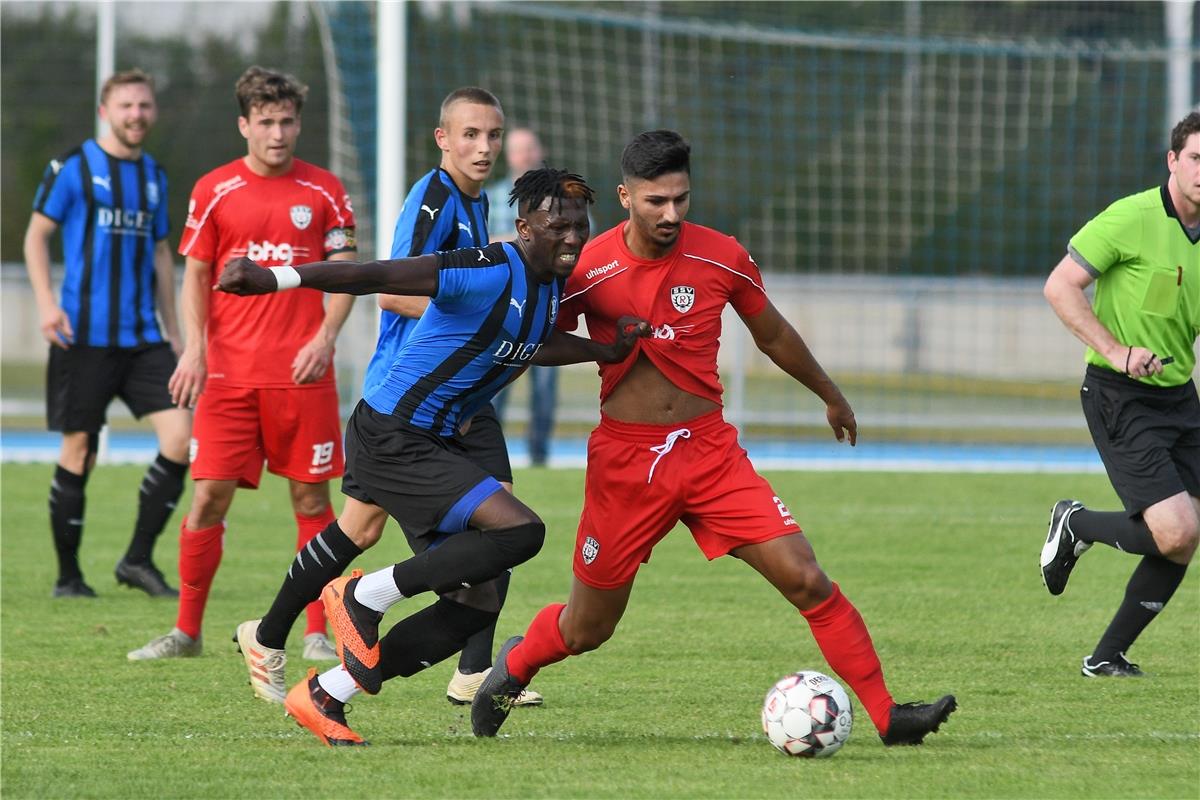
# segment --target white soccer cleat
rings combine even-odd
[[[286,650],[266,647],[257,641],[257,630],[261,620],[256,619],[243,622],[238,626],[235,639],[249,674],[249,682],[256,696],[268,702],[283,704],[287,691],[285,680]]]
[[[480,686],[491,671],[490,667],[482,672],[467,674],[456,669],[454,674],[447,688],[447,700],[454,705],[469,705],[473,700]],[[544,702],[543,696],[535,691],[525,689],[511,702],[511,706],[541,706]]]
[[[193,639],[177,628],[173,628],[168,634],[155,638],[141,648],[127,653],[127,659],[132,661],[171,658],[194,657],[201,655],[202,649],[202,636]]]
[[[303,658],[307,660],[320,661],[340,661],[335,648],[324,633],[312,633],[304,636]]]

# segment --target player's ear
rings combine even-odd
[[[627,187],[623,184],[619,184],[617,187],[617,192],[619,200],[623,208],[628,209],[630,208],[630,196]]]
[[[238,128],[241,135],[247,139],[249,138],[250,124],[248,119],[244,116],[238,116]]]
[[[519,238],[524,241],[529,241],[532,237],[532,231],[529,222],[523,217],[518,216],[515,220],[515,224],[514,226]]]
[[[443,151],[449,151],[448,133],[443,127],[436,127],[434,133],[435,142],[439,149]]]

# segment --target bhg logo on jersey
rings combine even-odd
[[[247,257],[257,263],[262,264],[275,261],[277,265],[286,266],[291,265],[293,260],[293,246],[286,242],[277,244],[267,240],[260,242],[250,241],[247,246]]]

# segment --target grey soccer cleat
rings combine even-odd
[[[516,699],[526,687],[515,680],[508,672],[507,659],[509,652],[523,640],[523,636],[514,636],[504,643],[497,655],[495,664],[480,686],[472,702],[471,713],[472,730],[476,737],[494,737],[506,719]]]
[[[132,661],[145,660],[153,660],[167,658],[196,657],[202,654],[202,636],[192,639],[176,627],[168,634],[155,638],[141,648],[127,653],[127,658]]]
[[[324,633],[311,633],[304,636],[303,659],[314,661],[339,661],[339,657],[334,646]]]
[[[1073,513],[1083,508],[1082,504],[1072,500],[1060,500],[1053,506],[1047,537],[1040,556],[1040,564],[1043,583],[1051,594],[1057,596],[1063,593],[1071,572],[1080,557],[1092,544],[1078,540],[1070,528],[1069,519]]]

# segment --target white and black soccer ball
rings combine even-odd
[[[786,755],[813,758],[832,756],[845,744],[851,733],[853,714],[849,697],[841,685],[830,677],[816,671],[802,671],[782,677],[768,692],[763,703],[761,716],[764,733],[775,748]]]

